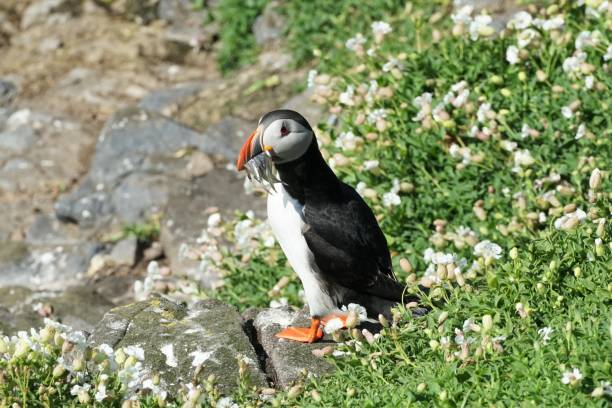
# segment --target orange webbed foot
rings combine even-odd
[[[310,327],[288,327],[284,329],[275,335],[276,337],[286,339],[307,343],[311,343],[315,342],[319,340],[323,337],[323,333],[320,327],[321,320],[312,318]]]

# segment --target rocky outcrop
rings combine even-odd
[[[321,357],[316,357],[311,351],[330,344],[336,344],[327,336],[320,341],[312,344],[305,344],[279,339],[274,336],[282,329],[291,325],[305,327],[309,325],[309,316],[304,312],[294,312],[287,308],[265,309],[258,313],[252,323],[256,332],[257,340],[265,354],[267,371],[275,385],[280,388],[288,388],[307,374],[320,376],[332,371],[333,366]]]
[[[0,333],[11,334],[21,331],[44,326],[43,319],[47,317],[65,324],[77,330],[91,331],[113,304],[90,288],[79,286],[58,292],[50,291],[40,291],[18,286],[0,287]]]
[[[85,226],[98,226],[113,220],[126,224],[139,222],[164,209],[173,186],[182,179],[187,180],[185,169],[188,163],[189,149],[195,149],[208,154],[220,154],[224,149],[222,145],[206,139],[196,132],[162,115],[135,108],[118,111],[108,122],[100,134],[89,172],[81,184],[73,192],[63,195],[55,205],[56,213],[61,219],[70,220]]]
[[[177,389],[181,383],[187,383],[193,378],[195,370],[200,366],[202,371],[199,375],[204,378],[213,373],[220,391],[227,394],[236,389],[239,381],[239,361],[246,366],[246,370],[252,385],[262,387],[267,385],[265,373],[260,368],[257,355],[242,327],[241,317],[234,308],[215,300],[205,300],[188,307],[174,303],[162,297],[155,297],[145,301],[116,308],[107,313],[94,330],[90,338],[92,344],[107,344],[115,348],[137,345],[144,349],[144,365],[145,369],[159,374],[166,388]]]

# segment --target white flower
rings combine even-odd
[[[519,48],[514,45],[512,45],[507,48],[506,53],[506,59],[509,64],[514,65],[520,62],[519,53]]]
[[[288,305],[288,300],[286,297],[282,297],[278,299],[279,300],[274,299],[270,301],[269,306],[271,308],[280,308]]]
[[[485,258],[499,259],[501,257],[502,249],[499,245],[488,240],[484,240],[475,245],[474,250],[474,256],[481,256]]]
[[[526,149],[522,150],[518,150],[514,152],[513,158],[515,166],[518,167],[529,166],[535,163],[535,160],[531,155],[530,151]]]
[[[599,42],[602,34],[598,31],[582,31],[577,35],[575,42],[575,46],[577,50],[582,50],[587,48],[596,46]]]
[[[76,331],[61,335],[66,340],[81,348],[85,347],[87,344],[87,339],[84,333],[80,331]]]
[[[208,351],[204,352],[198,350],[189,354],[189,356],[193,357],[192,366],[196,367],[200,366],[211,357],[213,353]]]
[[[526,124],[523,124],[521,130],[521,137],[524,139],[529,137],[534,130]]]
[[[575,140],[581,139],[581,138],[585,136],[586,132],[586,127],[584,123],[580,124],[577,130],[577,132],[575,136]]]
[[[488,103],[482,103],[479,107],[478,111],[477,112],[477,117],[479,122],[484,123],[486,119],[488,119],[489,114],[492,112],[491,105]]]
[[[335,141],[335,146],[342,149],[350,151],[356,148],[358,142],[358,138],[350,131],[346,132],[342,132]]]
[[[340,318],[333,318],[328,321],[325,325],[324,330],[325,333],[330,334],[335,332],[343,328],[344,324]]]
[[[525,11],[521,11],[516,13],[508,23],[508,28],[513,28],[518,30],[522,30],[527,28],[531,25],[533,20],[531,14]]]
[[[566,214],[555,220],[554,225],[556,229],[565,229],[567,225],[571,225],[575,223],[583,223],[587,217],[585,212],[579,208],[574,211],[574,212]]]
[[[172,367],[176,367],[178,366],[178,362],[175,355],[174,354],[173,345],[171,344],[167,344],[161,347],[161,352],[165,355],[166,359],[165,363],[169,366]]]
[[[388,192],[383,194],[383,204],[385,207],[389,207],[396,206],[401,204],[401,199],[398,194],[397,194],[393,192]]]
[[[491,16],[487,15],[477,15],[471,22],[469,26],[470,37],[474,41],[478,39],[480,35],[484,35],[493,30],[489,25],[492,21]]]
[[[391,27],[387,22],[381,21],[376,21],[371,24],[372,31],[375,36],[383,36],[393,31]]]
[[[558,15],[550,19],[545,20],[541,19],[533,19],[533,25],[545,31],[549,31],[559,29],[563,27],[564,23],[564,19],[562,15]]]
[[[366,43],[366,39],[361,33],[357,33],[355,37],[348,39],[345,44],[346,48],[356,52],[362,49],[362,45]]]
[[[517,146],[517,143],[512,141],[507,140],[503,140],[499,142],[501,146],[504,150],[511,152],[515,150]]]
[[[537,31],[533,29],[526,29],[519,33],[517,37],[518,42],[517,40],[518,46],[520,48],[524,48],[531,43],[534,39],[538,37],[539,35]]]
[[[239,408],[239,405],[235,403],[231,397],[224,397],[220,399],[219,399],[216,405],[216,408]]]
[[[82,385],[74,385],[71,389],[70,393],[74,396],[78,395],[81,392],[87,392],[90,390],[91,386],[90,384],[86,383]]]
[[[312,69],[308,72],[307,81],[307,87],[310,88],[314,87],[316,78],[318,73],[317,70]]]
[[[562,65],[564,72],[570,74],[579,71],[582,65],[586,60],[587,56],[585,52],[581,51],[576,51],[573,56],[565,59]]]
[[[365,308],[365,307],[355,303],[349,303],[348,306],[344,305],[342,306],[341,310],[344,312],[355,312],[360,321],[368,319],[367,318],[367,312]]]
[[[368,113],[367,119],[369,123],[374,124],[378,122],[379,120],[384,119],[387,115],[386,110],[381,108],[382,109],[377,109],[373,110]]]
[[[593,88],[595,79],[594,77],[595,76],[589,75],[585,77],[585,89],[590,90]]]
[[[607,61],[612,60],[612,44],[610,44],[607,48],[606,52],[603,57],[604,61]]]
[[[359,194],[363,196],[363,194],[367,186],[365,182],[359,182],[356,187],[355,189],[358,193]]]
[[[562,106],[561,112],[562,116],[568,119],[572,118],[573,117],[573,113],[572,109],[568,106],[564,106],[563,108]]]
[[[352,85],[348,85],[345,91],[340,94],[339,97],[339,102],[345,105],[350,106],[354,105],[354,99],[353,101],[354,92],[354,88]]]
[[[449,253],[436,252],[431,248],[427,248],[424,252],[424,261],[436,265],[446,265],[452,263],[456,261],[456,255]]]
[[[555,330],[550,327],[544,327],[538,330],[538,334],[540,335],[541,339],[544,344],[547,344],[550,339],[551,336],[554,331]]]
[[[431,105],[432,99],[432,94],[428,92],[426,92],[418,96],[413,99],[413,105],[416,107],[421,108],[426,105]]]
[[[459,108],[463,106],[467,101],[470,94],[470,93],[469,89],[463,89],[451,102],[451,103],[455,108]]]
[[[102,383],[97,386],[97,389],[94,397],[96,401],[100,402],[107,398],[106,387],[106,385]]]
[[[379,161],[377,160],[368,160],[363,163],[363,169],[367,171],[369,170],[376,169],[379,167]]]
[[[208,217],[207,224],[209,228],[214,228],[219,226],[221,222],[221,214],[217,212],[212,214]]]
[[[382,70],[385,72],[389,72],[393,69],[396,68],[400,70],[404,68],[403,64],[397,59],[392,57],[383,65]]]
[[[462,7],[461,7],[456,14],[451,15],[451,18],[455,24],[461,24],[468,25],[472,22],[472,18],[471,15],[473,11],[474,7],[471,5],[466,5]]]
[[[562,374],[562,377],[561,382],[564,384],[569,384],[573,385],[577,383],[583,378],[582,374],[578,368],[573,368],[572,371],[567,371]]]
[[[124,352],[129,356],[133,356],[135,358],[140,361],[144,361],[145,355],[144,357],[144,352],[143,348],[138,345],[131,345],[124,348]]]

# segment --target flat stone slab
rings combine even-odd
[[[211,374],[216,375],[216,384],[222,394],[229,394],[237,388],[239,380],[238,367],[238,359],[245,361],[249,377],[252,385],[263,387],[267,386],[265,373],[260,369],[257,355],[242,327],[242,318],[234,308],[216,300],[207,300],[199,302],[189,307],[175,303],[162,297],[157,296],[144,301],[116,308],[108,312],[94,330],[90,338],[91,343],[97,345],[105,343],[115,348],[137,345],[144,350],[143,369],[160,375],[164,389],[177,390],[180,384],[189,383],[193,377],[198,364],[194,362],[195,353],[203,354],[202,370],[198,375],[205,379]],[[173,359],[167,354],[171,348]]]
[[[332,372],[334,367],[322,357],[317,357],[312,354],[313,349],[319,349],[329,344],[337,344],[327,335],[318,342],[311,344],[305,344],[276,338],[275,334],[284,328],[291,325],[304,326],[309,326],[309,318],[305,312],[293,312],[287,308],[278,308],[276,309],[267,309],[260,312],[253,321],[253,325],[256,331],[258,341],[267,355],[266,370],[274,382],[276,387],[285,389],[289,387],[296,381],[303,377],[304,370],[311,375],[320,376]]]

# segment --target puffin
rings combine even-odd
[[[289,263],[300,279],[310,312],[311,322],[309,327],[288,327],[275,335],[280,338],[309,343],[320,340],[323,335],[322,327],[332,319],[338,318],[346,325],[346,306],[352,303],[365,307],[369,319],[380,314],[389,316],[391,308],[400,302],[413,301],[405,295],[405,286],[395,278],[387,242],[372,211],[355,189],[338,179],[321,154],[314,131],[306,119],[297,111],[282,109],[264,114],[240,150],[236,165],[239,171],[246,170],[248,177],[268,185],[267,211],[268,222]]]

